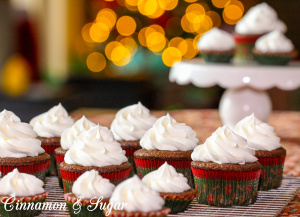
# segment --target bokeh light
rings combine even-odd
[[[82,34],[82,38],[83,38],[85,42],[92,43],[93,41],[90,36],[90,28],[92,27],[93,23],[88,23],[84,25],[81,32]]]
[[[213,11],[209,11],[205,13],[207,14],[205,15],[209,16],[213,24],[213,27],[220,27],[222,20],[221,22],[221,18],[220,16],[217,12]]]
[[[98,52],[94,52],[90,54],[89,55],[86,61],[88,69],[92,71],[93,72],[99,72],[103,70],[105,68],[106,64],[106,60],[103,54],[102,54]]]
[[[108,26],[103,23],[93,23],[93,24],[90,29],[90,36],[93,41],[96,42],[100,43],[105,41],[109,36],[110,31],[109,30]]]
[[[184,39],[180,37],[174,37],[176,38],[172,38],[169,43],[168,45],[169,47],[173,47],[177,48],[179,44],[183,41],[184,41]]]
[[[230,2],[231,3],[225,6],[223,13],[223,18],[226,23],[232,25],[236,24],[242,17],[244,12],[244,8],[243,4],[239,1],[235,0],[231,0]]]
[[[165,49],[162,54],[162,58],[163,62],[165,65],[170,67],[173,66],[174,63],[177,62],[181,61],[182,57],[181,53],[177,48],[173,47],[169,47]]]
[[[106,8],[101,10],[100,10],[98,14],[97,15],[95,22],[99,23],[103,23],[104,24],[111,30],[114,26],[116,22],[117,17],[116,13],[112,10],[108,8]]]
[[[128,64],[129,63],[131,58],[131,54],[128,48],[122,45],[115,47],[112,51],[111,55],[111,59],[115,65],[119,66],[123,66]]]
[[[218,8],[224,8],[226,5],[227,4],[232,0],[212,0],[213,5]]]
[[[131,53],[131,55],[134,55],[137,50],[137,44],[135,40],[132,37],[128,36],[130,37],[125,37],[120,40],[119,42],[128,49]]]
[[[112,52],[116,47],[121,46],[122,46],[122,43],[115,41],[111,41],[113,42],[108,43],[105,48],[105,53],[106,57],[110,60],[112,60],[111,56]]]
[[[178,2],[178,0],[158,0],[159,6],[164,10],[172,10],[177,6]]]
[[[192,3],[199,1],[197,0],[185,0],[185,2]]]
[[[151,51],[156,52],[160,51],[164,48],[166,44],[166,40],[164,35],[160,32],[156,31],[155,32],[151,32],[150,34],[146,36],[146,42],[147,46]]]
[[[123,16],[119,18],[116,25],[117,31],[122,35],[127,36],[131,35],[135,32],[136,28],[136,24],[135,20],[132,17],[128,16]]]
[[[146,40],[145,31],[146,33],[147,27],[145,27],[139,31],[138,35],[138,39],[141,45],[145,47],[147,47]]]

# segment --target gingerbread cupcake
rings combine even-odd
[[[84,116],[82,118],[75,122],[75,123],[72,127],[68,128],[62,133],[61,138],[61,147],[57,148],[54,150],[54,154],[56,162],[57,169],[57,173],[59,180],[59,184],[63,189],[63,186],[60,171],[60,163],[64,162],[64,157],[66,153],[72,146],[77,137],[83,132],[88,130],[95,125],[94,123],[90,121]]]
[[[196,132],[190,127],[183,123],[179,123],[168,114],[160,118],[154,123],[153,127],[148,130],[143,137],[140,142],[142,148],[134,153],[134,159],[137,171],[138,176],[142,178],[147,174],[157,169],[166,162],[171,165],[175,168],[177,172],[181,173],[188,178],[189,184],[192,188],[194,185],[194,183],[190,166],[191,164],[191,155],[192,151],[197,145],[199,141],[196,137]]]
[[[280,142],[280,138],[275,135],[274,128],[267,124],[261,121],[253,114],[246,117],[237,123],[235,127],[234,132],[247,139],[250,148],[256,150],[255,156],[257,157],[259,162],[262,166],[262,169],[259,184],[259,190],[267,190],[277,188],[281,186],[282,178],[284,163],[286,155],[286,150],[282,146]]]
[[[39,215],[41,212],[41,210],[35,208],[38,207],[43,207],[40,205],[37,203],[43,203],[45,200],[48,194],[43,188],[44,182],[32,175],[24,173],[19,173],[18,169],[14,169],[14,170],[3,177],[0,181],[0,212],[1,216],[6,217],[33,217]],[[4,205],[7,201],[9,205],[9,210],[5,210],[7,205]],[[34,208],[35,209],[28,209],[32,203]],[[18,202],[19,206],[16,206]]]
[[[165,207],[169,207],[171,209],[171,213],[174,214],[185,211],[196,195],[196,190],[190,187],[188,183],[188,179],[181,174],[182,173],[177,173],[174,167],[165,162],[159,169],[147,174],[142,180],[145,183],[154,190],[160,193],[160,196],[165,199]]]
[[[114,209],[106,211],[106,215],[112,217],[132,217],[136,216],[141,217],[166,217],[170,210],[169,208],[164,208],[164,198],[160,197],[159,193],[153,190],[143,182],[135,175],[133,177],[123,182],[116,187],[110,199],[110,204],[126,204],[122,209],[118,210]]]
[[[12,112],[4,110],[0,114],[0,157],[0,171],[2,176],[3,176],[17,168],[20,172],[34,175],[40,179],[44,180],[46,172],[49,166],[50,162],[50,157],[41,146],[41,141],[37,139],[37,135],[29,124],[21,122],[21,120]]]
[[[111,130],[113,133],[114,137],[121,145],[122,149],[126,151],[126,155],[128,159],[132,166],[131,176],[136,173],[136,170],[133,158],[134,151],[141,149],[140,143],[140,139],[143,137],[147,130],[149,130],[157,119],[155,116],[151,115],[149,110],[144,106],[139,101],[138,104],[131,105],[126,107],[122,109],[117,112],[116,116],[111,125]]]
[[[66,129],[70,127],[74,124],[74,120],[69,116],[67,112],[61,104],[55,106],[48,111],[33,118],[30,123],[33,127],[34,131],[38,134],[39,138],[42,142],[42,146],[45,150],[51,157],[51,164],[49,168],[49,175],[56,175],[56,166],[54,154],[54,150],[60,146],[60,139],[62,132]]]
[[[229,206],[246,205],[254,203],[257,198],[258,184],[261,171],[261,166],[254,155],[254,150],[249,148],[246,140],[242,137],[236,134],[226,126],[217,129],[205,142],[205,143],[196,147],[192,154],[193,161],[191,165],[197,191],[196,200],[201,204],[205,204],[217,206]]]
[[[60,165],[60,170],[63,182],[65,193],[71,192],[73,184],[81,174],[92,169],[97,170],[102,177],[110,180],[113,184],[117,184],[129,177],[131,165],[125,155],[125,151],[122,149],[120,144],[113,137],[111,131],[104,127],[98,125],[93,127],[90,130],[82,132],[75,141],[73,146],[69,149],[65,155],[64,161]]]
[[[64,194],[64,197],[66,201],[71,217],[82,217],[95,216],[104,217],[105,215],[102,209],[98,208],[101,206],[97,202],[97,201],[103,204],[103,208],[109,204],[109,200],[115,188],[115,186],[108,180],[99,175],[98,171],[94,170],[90,170],[92,171],[87,171],[80,176],[74,183],[72,188],[72,192]],[[82,204],[79,210],[77,206],[73,205],[79,202]]]

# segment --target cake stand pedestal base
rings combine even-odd
[[[255,89],[250,87],[242,87],[244,88],[232,89],[227,89],[224,93],[222,97],[219,105],[219,109],[220,115],[222,122],[227,124],[232,130],[237,122],[245,117],[254,113],[256,117],[257,117],[264,122],[267,122],[268,118],[271,113],[272,109],[272,105],[271,100],[269,96],[266,91],[260,90]]]

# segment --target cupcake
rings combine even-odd
[[[64,192],[66,193],[71,192],[73,183],[82,174],[93,169],[98,171],[101,176],[110,180],[115,185],[128,178],[130,173],[131,165],[125,155],[125,151],[122,149],[120,144],[113,137],[112,132],[105,127],[97,125],[88,130],[80,134],[78,138],[74,141],[74,145],[66,152],[64,160],[60,165],[60,170],[64,187]]]
[[[295,57],[296,53],[294,50],[294,46],[292,42],[287,38],[285,36],[282,32],[276,30],[263,36],[258,39],[255,44],[255,47],[253,51],[255,58],[260,64],[269,65],[286,65]]]
[[[127,204],[123,208],[119,210],[115,209],[109,210],[106,211],[106,215],[112,217],[132,217],[136,216],[141,217],[166,217],[170,210],[169,208],[163,208],[164,202],[164,198],[160,197],[159,193],[153,190],[139,179],[135,174],[133,177],[123,182],[116,187],[110,199],[110,204]]]
[[[261,171],[261,166],[254,155],[254,150],[250,149],[246,140],[242,137],[236,134],[226,126],[219,128],[203,144],[196,147],[191,156],[193,160],[191,164],[193,174],[197,191],[196,200],[201,204],[205,204],[217,206],[227,206],[248,205],[254,203],[257,198],[258,184]]]
[[[198,42],[197,49],[198,47],[199,52],[203,58],[206,62],[213,62],[228,63],[232,58],[234,54],[235,43],[232,35],[222,30],[215,27],[209,31],[202,35],[202,36]]]
[[[92,171],[87,171],[80,176],[74,183],[72,188],[72,192],[64,194],[64,197],[66,201],[68,209],[70,213],[71,217],[90,217],[97,216],[104,217],[103,208],[108,205],[109,199],[114,191],[115,187],[108,179],[106,179],[99,175],[98,171],[94,170],[90,170]],[[81,204],[80,208],[73,204],[80,202]],[[102,203],[102,209],[100,209],[100,203]]]
[[[55,159],[57,168],[57,173],[59,180],[59,184],[63,189],[63,186],[60,171],[60,163],[64,161],[64,157],[66,153],[71,147],[74,143],[75,139],[84,131],[88,130],[95,125],[94,123],[90,121],[84,116],[82,118],[77,121],[76,122],[73,126],[64,130],[61,136],[61,140],[60,141],[61,147],[55,149],[54,152]]]
[[[41,146],[41,141],[37,139],[37,135],[29,124],[21,122],[21,120],[12,112],[4,110],[0,114],[0,157],[0,171],[3,176],[17,168],[20,172],[34,175],[40,179],[44,180],[46,172],[49,166],[50,162],[50,157]]]
[[[111,125],[111,130],[113,133],[114,137],[121,145],[122,149],[126,151],[126,155],[128,159],[132,166],[130,177],[131,176],[136,173],[133,157],[133,153],[137,150],[141,148],[140,144],[140,140],[146,132],[148,130],[152,127],[157,118],[149,113],[151,112],[139,102],[136,104],[125,107],[117,112],[116,116]]]
[[[165,207],[169,207],[171,209],[171,213],[174,214],[185,211],[196,195],[196,190],[190,187],[188,183],[188,179],[181,174],[182,173],[177,173],[174,167],[165,162],[158,170],[152,172],[148,174],[141,180],[154,190],[160,193],[160,196],[165,199]]]
[[[143,137],[140,142],[142,148],[134,153],[134,159],[137,171],[138,176],[142,178],[147,174],[155,170],[156,170],[166,162],[171,165],[175,168],[177,172],[181,173],[188,178],[188,182],[191,187],[193,187],[194,183],[191,170],[191,155],[192,151],[197,145],[199,141],[196,137],[196,132],[190,127],[183,123],[179,123],[168,114],[160,118],[154,123],[153,127],[148,130]]]
[[[55,106],[48,111],[33,118],[30,123],[33,127],[34,131],[39,135],[38,139],[40,139],[42,143],[42,148],[44,148],[46,152],[51,156],[51,164],[49,168],[49,175],[56,175],[56,167],[54,154],[54,150],[60,146],[60,138],[63,131],[68,128],[72,126],[74,122],[72,118],[68,114],[67,112],[61,104],[60,105]]]
[[[274,30],[278,30],[282,32],[286,32],[286,25],[280,20],[278,18],[276,11],[266,3],[261,3],[251,8],[237,24],[236,23],[234,36],[236,44],[236,53],[235,58],[245,61],[245,62],[253,60],[252,50],[257,39],[263,35],[270,32]]]
[[[42,203],[44,202],[48,194],[43,188],[44,182],[32,175],[24,173],[20,173],[17,168],[3,177],[0,182],[0,212],[1,216],[6,217],[33,217],[39,215],[41,212]],[[34,204],[34,209],[28,209],[28,207],[33,206],[30,204]],[[40,209],[35,208],[40,206]],[[5,205],[6,201],[8,203]]]
[[[280,142],[280,138],[276,136],[274,132],[274,128],[258,119],[252,114],[238,122],[235,127],[234,132],[247,139],[250,148],[256,150],[255,156],[257,157],[259,162],[262,166],[261,176],[259,182],[259,190],[267,190],[276,188],[280,187],[282,180],[283,168],[286,155],[286,150],[281,146]]]

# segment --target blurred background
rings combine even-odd
[[[7,109],[13,111],[24,121],[28,121],[34,116],[61,102],[66,109],[70,111],[82,107],[111,108],[120,108],[140,101],[150,109],[217,108],[221,96],[224,90],[218,86],[204,89],[192,85],[182,86],[168,82],[169,69],[175,61],[197,57],[198,53],[196,47],[197,42],[203,33],[216,26],[232,33],[234,26],[247,11],[251,7],[263,1],[257,0],[0,0],[0,7],[0,110]],[[292,40],[297,50],[300,50],[300,31],[299,27],[300,19],[299,12],[300,0],[267,0],[266,2],[276,10],[279,17],[287,26],[286,36]],[[273,103],[274,110],[300,110],[300,90],[287,92],[274,88],[269,90]]]

